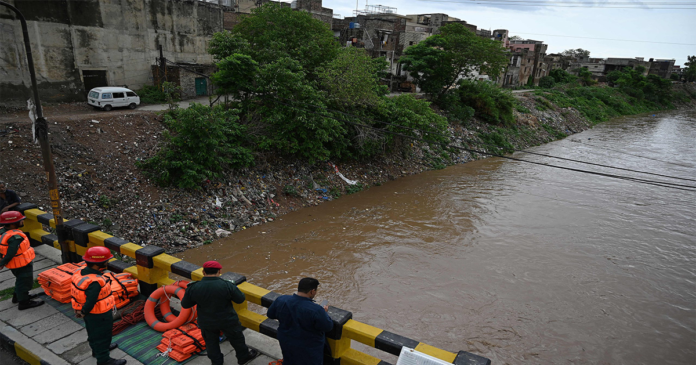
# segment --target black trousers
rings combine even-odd
[[[202,335],[206,344],[206,350],[209,358],[213,365],[223,365],[224,357],[220,350],[219,334],[221,330],[229,341],[235,351],[238,363],[242,364],[248,360],[249,356],[249,350],[245,343],[245,338],[243,334],[243,327],[240,325],[235,325],[212,329],[208,328],[205,329],[201,328]]]
[[[29,292],[32,288],[33,284],[33,262],[31,262],[27,265],[19,268],[14,269],[10,269],[12,273],[16,277],[15,286],[15,294],[17,298],[18,302],[29,300]]]
[[[97,360],[97,364],[103,364],[109,361],[110,357],[109,347],[112,340],[113,316],[112,311],[101,314],[87,314],[84,318],[88,337],[88,341],[93,353]]]

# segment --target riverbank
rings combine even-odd
[[[590,128],[595,122],[582,112],[570,106],[558,106],[536,93],[516,95],[518,104],[514,113],[515,125],[506,128],[494,126],[476,119],[461,125],[450,125],[449,130],[453,145],[480,152],[454,151],[446,158],[431,152],[430,148],[415,143],[411,149],[368,161],[336,162],[335,168],[327,163],[311,164],[270,154],[259,155],[253,168],[231,171],[218,181],[206,181],[198,192],[159,187],[149,180],[134,164],[155,154],[164,129],[159,114],[141,111],[70,116],[51,117],[51,140],[56,162],[65,217],[79,218],[102,226],[104,231],[136,243],[157,245],[172,253],[206,244],[237,231],[272,221],[286,213],[308,206],[318,205],[390,180],[455,163],[462,163],[487,157],[484,153],[503,153],[546,143]],[[4,133],[0,133],[0,150],[6,158],[0,161],[2,171],[12,171],[4,176],[10,188],[21,194],[23,201],[37,203],[43,210],[50,210],[38,146],[31,143],[31,124],[15,122],[3,124]],[[350,185],[336,173],[336,169],[347,179],[357,181],[357,185]]]

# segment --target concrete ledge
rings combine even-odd
[[[15,352],[17,356],[32,365],[70,365],[70,364],[39,344],[2,321],[0,321],[0,344],[9,350]]]
[[[42,245],[40,246],[34,247],[35,252],[40,255],[58,264],[62,264],[61,251],[54,248],[54,247],[46,245]]]

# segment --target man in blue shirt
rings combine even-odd
[[[312,278],[302,278],[299,283],[297,293],[293,295],[284,295],[277,298],[270,307],[267,314],[268,318],[279,320],[278,337],[283,356],[283,365],[322,365],[325,342],[325,334],[333,329],[333,322],[327,314],[328,306],[321,307],[312,300],[316,295],[319,284],[319,280]]]
[[[13,191],[6,188],[6,184],[0,181],[0,214],[9,211],[18,211],[17,207],[21,201],[18,195]]]

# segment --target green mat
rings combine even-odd
[[[114,336],[112,341],[118,344],[120,349],[132,357],[144,364],[151,365],[184,364],[196,358],[197,354],[184,361],[180,362],[164,357],[157,356],[161,352],[155,348],[160,344],[162,338],[162,334],[154,330],[144,321],[129,327],[119,334]],[[48,304],[77,323],[84,327],[84,321],[75,317],[74,312],[70,303],[61,303],[47,296],[42,295],[42,299]]]

